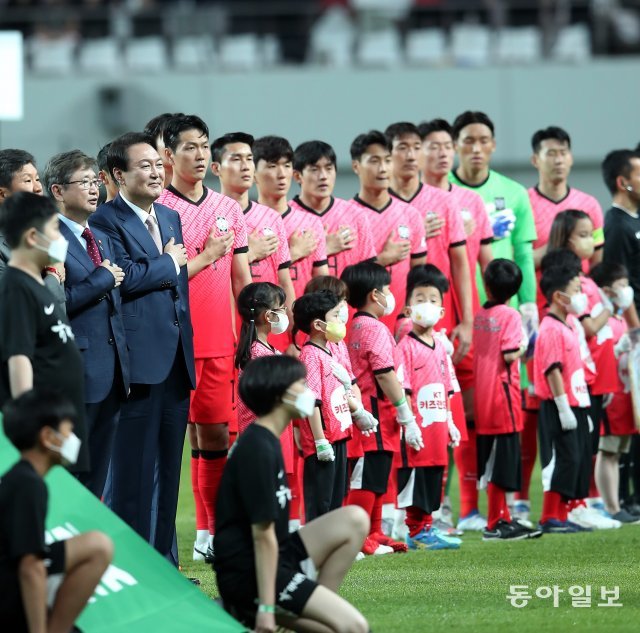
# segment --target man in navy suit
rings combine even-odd
[[[121,311],[119,287],[124,277],[122,269],[113,262],[109,237],[97,229],[91,231],[87,221],[97,208],[99,181],[95,173],[96,161],[77,149],[53,156],[47,165],[43,176],[46,193],[56,201],[59,212],[60,231],[69,244],[65,268],[66,278],[65,289],[67,310],[78,347],[82,353],[84,369],[85,403],[91,470],[79,476],[80,481],[98,497],[102,497],[111,456],[113,441],[122,403],[126,398],[129,387],[129,362]]]
[[[153,146],[153,139],[142,133],[128,133],[113,141],[107,155],[108,169],[119,186],[119,194],[111,201],[100,206],[90,219],[90,227],[100,229],[110,237],[114,249],[115,261],[125,272],[121,288],[122,310],[130,363],[130,395],[122,410],[112,453],[110,503],[113,510],[161,553],[177,564],[171,550],[174,534],[182,452],[186,428],[190,392],[195,382],[192,330],[189,314],[187,256],[183,243],[180,217],[175,211],[154,202],[162,192],[164,174],[162,160]],[[155,467],[157,467],[157,512],[152,512]]]

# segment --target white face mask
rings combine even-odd
[[[582,316],[587,310],[588,304],[588,300],[587,295],[581,292],[571,296],[569,305],[566,307],[567,311],[577,316]]]
[[[633,287],[629,286],[624,287],[620,288],[616,291],[616,295],[611,299],[620,309],[625,310],[630,307],[634,300],[634,291]]]
[[[71,465],[76,464],[81,445],[81,441],[73,432],[68,436],[64,436],[60,433],[56,432],[56,435],[62,439],[62,445],[59,447],[53,445],[48,447],[51,450],[60,454],[64,462]]]
[[[289,325],[289,319],[288,315],[284,312],[273,312],[277,315],[278,319],[276,322],[270,322],[270,327],[273,334],[277,335],[285,333],[288,329]]]
[[[383,309],[383,316],[387,316],[393,313],[395,309],[396,305],[395,298],[391,292],[387,294],[379,292],[384,295],[387,304],[383,306],[383,304],[376,300],[376,301]]]
[[[35,245],[36,248],[47,253],[51,263],[65,263],[68,246],[68,241],[62,236],[56,240],[52,240],[42,233],[38,232],[41,237],[48,241],[49,245],[46,249],[39,245]]]
[[[345,324],[348,322],[348,318],[349,314],[348,306],[344,304],[343,303],[339,309],[338,316],[338,318],[341,322]]]
[[[294,407],[303,418],[312,415],[316,405],[316,400],[315,393],[307,387],[304,391],[295,395],[293,402],[284,400],[282,401]]]
[[[411,316],[412,322],[423,327],[432,327],[441,319],[441,307],[429,302],[411,305]]]

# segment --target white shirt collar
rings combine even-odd
[[[59,213],[58,216],[59,220],[63,222],[78,239],[81,240],[81,244],[85,247],[85,242],[82,235],[86,227],[74,221]]]
[[[149,213],[148,212],[129,201],[120,191],[120,195],[122,199],[131,209],[139,218],[146,225],[146,221],[149,215],[155,218],[157,223],[157,217],[152,203]]]
[[[634,212],[616,203],[612,203],[612,206],[624,212],[630,216],[636,219],[639,217],[638,212]]]

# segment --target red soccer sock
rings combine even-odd
[[[421,509],[415,506],[410,506],[406,508],[406,515],[405,522],[409,530],[409,534],[412,538],[424,529],[427,529],[427,522],[432,518]]]
[[[493,483],[489,481],[487,488],[488,507],[487,528],[491,530],[495,528],[500,519],[510,521],[510,516],[508,520],[505,516],[505,511],[508,513],[505,490]]]
[[[382,533],[382,510],[384,495],[377,494],[379,495],[375,495],[375,500],[373,505],[371,514],[370,535]]]
[[[208,528],[207,514],[200,492],[198,484],[198,474],[199,470],[200,454],[199,450],[192,449],[191,454],[191,481],[192,489],[195,505],[195,512],[196,530],[207,530]]]
[[[475,429],[468,428],[468,440],[460,444],[454,451],[454,459],[459,475],[460,501],[460,517],[464,517],[478,509],[477,470],[476,439]]]
[[[544,523],[551,519],[554,519],[560,521],[565,521],[567,516],[567,505],[561,494],[553,491],[548,491],[543,493],[543,507],[540,522]]]
[[[373,510],[376,499],[376,496],[374,492],[368,490],[352,489],[349,493],[347,499],[347,505],[356,505],[362,507],[367,513],[370,518],[372,517]]]
[[[289,508],[289,520],[300,520],[300,491],[299,480],[296,472],[293,473],[287,473],[287,479],[291,494],[291,500]]]
[[[299,518],[302,526],[304,525],[306,517],[305,510],[304,497],[302,483],[304,479],[304,458],[296,451],[294,455],[294,469],[297,476],[299,503]]]
[[[200,492],[207,515],[207,522],[210,535],[215,533],[215,508],[220,482],[225,464],[227,460],[227,451],[207,451],[201,450],[200,454],[198,474],[198,483]]]
[[[529,500],[529,493],[530,483],[535,464],[537,452],[537,428],[538,412],[523,410],[523,416],[524,428],[520,435],[521,445],[522,477],[522,486],[520,492],[516,494],[516,499],[521,500]]]
[[[512,516],[511,516],[507,500],[506,493],[505,491],[504,497],[503,510],[502,517],[506,522],[510,523],[512,520]]]

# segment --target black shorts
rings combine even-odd
[[[399,468],[397,472],[398,488],[397,504],[399,508],[417,507],[428,515],[439,509],[441,503],[444,466]]]
[[[582,499],[588,497],[592,458],[592,449],[588,421],[589,409],[571,407],[578,421],[577,429],[570,431],[562,431],[557,407],[552,400],[545,400],[541,402],[538,427],[540,456],[542,471],[543,491],[555,491],[567,499]]]
[[[591,395],[590,393],[591,405],[589,410],[593,426],[593,430],[591,434],[591,440],[592,454],[597,456],[600,436],[600,430],[604,414],[603,400],[605,396],[601,395]]]
[[[488,435],[478,434],[476,440],[478,489],[486,489],[488,483],[492,483],[509,492],[519,491],[521,487],[522,472],[521,463],[521,451],[519,434],[515,432],[504,434],[492,434]]]
[[[389,451],[373,451],[365,453],[363,457],[350,460],[351,473],[350,480],[350,488],[355,489],[367,490],[378,494],[386,494],[392,465],[393,453]]]
[[[317,586],[315,578],[317,573],[314,565],[308,554],[303,542],[298,533],[293,533],[290,537],[284,550],[280,552],[277,571],[275,592],[276,600],[276,614],[301,616],[304,609],[311,595]],[[255,620],[258,604],[257,582],[254,574],[253,578],[246,578],[246,582],[234,583],[238,586],[221,590],[224,607],[232,616],[251,629],[255,627]]]
[[[346,439],[332,444],[335,457],[333,462],[326,462],[320,461],[315,454],[305,458],[303,476],[303,490],[306,521],[309,522],[314,519],[342,506],[348,487],[348,473]]]

